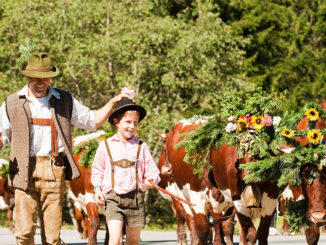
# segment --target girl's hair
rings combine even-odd
[[[139,116],[140,114],[141,113],[137,110],[125,110],[127,111],[122,111],[118,112],[117,113],[115,117],[112,119],[116,118],[118,121],[119,123],[120,121],[125,114],[127,112],[137,112]]]

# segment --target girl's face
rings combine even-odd
[[[139,115],[138,111],[126,111],[119,122],[118,119],[114,118],[113,121],[117,128],[117,134],[120,139],[128,141],[126,140],[128,140],[133,136],[136,131],[138,127],[139,119]]]

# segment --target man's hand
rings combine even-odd
[[[130,94],[126,93],[122,93],[114,97],[105,105],[101,108],[97,110],[96,109],[95,116],[96,126],[97,128],[103,124],[108,118],[112,113],[116,104],[125,97],[133,101],[134,103],[134,100]]]

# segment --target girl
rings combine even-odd
[[[117,128],[117,133],[110,138],[100,143],[96,153],[92,167],[92,172],[91,181],[95,190],[95,199],[98,204],[106,204],[106,218],[108,225],[110,237],[109,240],[109,245],[118,245],[122,244],[122,233],[124,222],[126,226],[126,245],[130,245],[139,244],[141,228],[145,223],[144,191],[152,186],[149,180],[154,180],[157,184],[160,180],[159,171],[151,155],[148,145],[140,140],[134,135],[138,127],[138,123],[146,116],[146,110],[141,106],[136,104],[130,99],[125,98],[116,104],[113,112],[108,119],[110,123]],[[127,91],[132,97],[134,96],[134,91]],[[123,88],[122,92],[126,93],[126,88]]]

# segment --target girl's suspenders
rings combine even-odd
[[[143,142],[143,141],[140,140],[138,144],[138,147],[136,160],[137,161],[133,162],[127,159],[122,159],[117,161],[113,161],[113,160],[107,140],[105,140],[105,145],[110,159],[111,165],[111,174],[112,190],[114,187],[115,182],[114,179],[114,166],[118,166],[124,168],[131,167],[129,166],[135,165],[136,177],[136,191],[138,191],[138,186],[139,182],[138,175],[138,159],[140,154],[141,146]]]

